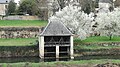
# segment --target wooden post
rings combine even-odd
[[[60,58],[59,57],[59,47],[60,46],[56,45],[56,59]]]
[[[67,51],[69,57],[70,55],[70,47],[67,47]]]
[[[42,37],[39,37],[39,57],[42,59],[44,59],[44,36],[40,36]]]
[[[70,58],[73,59],[74,59],[73,52],[74,52],[73,49],[73,36],[71,36],[70,39]]]

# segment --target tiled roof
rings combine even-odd
[[[68,29],[62,22],[58,21],[50,21],[46,27],[40,35],[43,36],[65,36],[72,35],[72,34]]]

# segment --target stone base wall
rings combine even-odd
[[[26,57],[35,56],[39,56],[39,50],[37,45],[33,45],[35,46],[0,46],[0,58],[1,58],[4,57],[2,58],[7,57]]]
[[[7,16],[3,17],[3,20],[42,20],[37,16],[24,16],[16,15],[14,16]]]
[[[120,54],[120,49],[119,48],[115,48],[120,46],[120,42],[111,42],[109,43],[85,43],[84,45],[88,46],[92,45],[90,46],[95,45],[102,46],[106,47],[106,48],[94,49],[87,49],[83,48],[75,49],[74,50],[75,53],[83,56],[101,56],[114,55],[119,56]],[[76,45],[73,47],[77,47],[78,44],[77,43],[73,43]],[[110,46],[112,47],[113,46],[117,46],[112,48],[107,48],[108,47]]]
[[[40,35],[40,29],[42,28],[38,27],[0,27],[0,38],[31,38],[38,37],[39,33]]]
[[[88,45],[92,45],[95,44],[93,45],[105,46],[105,47],[110,46],[120,46],[120,42],[110,42],[106,43],[103,42],[99,43],[80,43],[83,44]],[[76,45],[78,44],[76,43],[75,43]]]

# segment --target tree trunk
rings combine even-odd
[[[111,35],[109,40],[113,39],[112,38],[112,37]]]
[[[110,36],[109,40],[112,40],[112,34],[110,32],[109,38]]]

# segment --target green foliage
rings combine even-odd
[[[15,26],[19,27],[30,26],[34,27],[32,26],[45,26],[47,23],[47,21],[37,20],[0,20],[0,26],[5,26],[9,27],[10,25],[10,27],[12,26],[15,27],[13,26],[17,27]]]
[[[8,13],[8,15],[14,13],[15,13],[16,5],[13,1],[10,1],[8,7],[7,15]]]
[[[36,13],[35,10],[35,6],[36,6],[34,2],[34,0],[26,0],[22,1],[22,2],[19,7],[18,9],[19,13],[20,15],[20,13],[25,14],[34,15]]]

